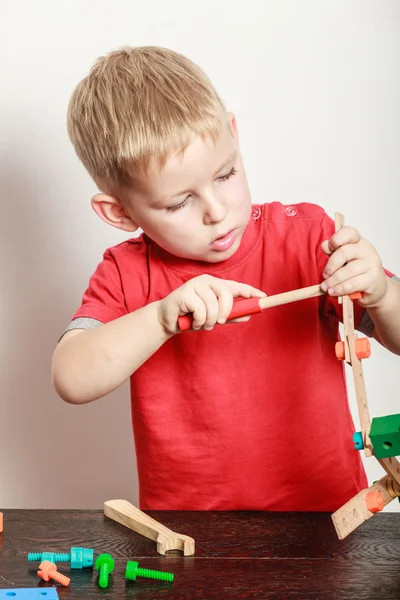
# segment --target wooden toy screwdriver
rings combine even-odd
[[[248,299],[238,298],[234,301],[232,309],[227,319],[227,321],[247,316],[261,312],[265,309],[276,306],[306,299],[320,296],[326,293],[319,284],[287,292],[261,298],[253,297]],[[181,331],[187,331],[192,328],[193,318],[192,313],[178,317],[178,324]],[[349,295],[352,300],[359,299],[362,295],[359,291]]]
[[[246,299],[240,298],[234,300],[232,309],[227,319],[228,321],[238,318],[252,315],[263,311],[264,309],[292,302],[319,296],[325,294],[320,285],[316,285],[261,298],[254,297]],[[192,328],[193,318],[193,314],[188,314],[178,318],[178,324],[181,331],[187,331]]]

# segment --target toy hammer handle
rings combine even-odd
[[[311,286],[274,295],[261,298],[253,297],[248,299],[238,298],[234,301],[232,310],[228,317],[227,321],[261,312],[267,308],[315,297],[325,294],[318,283],[318,285]],[[193,321],[193,314],[188,314],[178,318],[178,325],[182,331],[187,331],[191,329]]]

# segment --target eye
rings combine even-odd
[[[185,206],[188,202],[190,197],[189,195],[185,200],[178,204],[167,208],[167,211],[172,212],[178,211],[179,210]]]
[[[218,178],[219,181],[226,181],[230,179],[233,176],[237,174],[237,171],[234,166],[228,173],[219,177]]]

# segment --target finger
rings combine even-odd
[[[231,291],[228,286],[224,286],[219,293],[217,292],[219,308],[218,323],[222,324],[225,323],[232,309],[233,303],[233,295]]]
[[[364,273],[346,280],[328,289],[328,293],[332,296],[340,296],[347,295],[351,294],[355,292],[367,292],[369,288],[370,284],[370,278],[368,273]]]
[[[251,316],[247,316],[243,317],[239,317],[235,319],[232,319],[228,321],[227,322],[228,325],[232,323],[234,324],[235,323],[246,322],[250,320],[251,318]]]
[[[327,278],[333,275],[336,271],[352,261],[353,261],[365,258],[366,251],[362,244],[347,244],[334,251],[328,260],[325,266],[323,273],[324,278]]]
[[[255,297],[259,297],[259,298],[268,296],[267,294],[261,290],[250,285],[230,280],[228,280],[224,282],[226,283],[230,289],[234,297],[242,297],[246,298]]]
[[[216,294],[210,286],[208,285],[196,290],[196,294],[200,297],[204,304],[206,313],[204,322],[202,324],[205,330],[212,330],[216,323],[219,315],[219,300]]]
[[[339,285],[345,282],[345,281],[366,273],[371,270],[370,265],[365,259],[358,259],[351,261],[337,270],[334,274],[329,277],[327,277],[325,281],[321,283],[321,286],[324,291],[326,291]]]
[[[360,234],[356,228],[349,226],[344,226],[336,232],[329,240],[325,240],[321,245],[322,250],[326,253],[329,254],[333,253],[334,251],[345,244],[354,244],[358,242],[362,239]]]
[[[181,315],[192,313],[193,320],[192,323],[192,328],[197,330],[201,328],[205,322],[207,315],[207,311],[206,306],[203,300],[194,292],[180,307],[181,311]]]
[[[220,310],[219,311],[218,323],[222,324],[226,322],[232,309],[233,299],[235,297],[249,298],[254,297],[265,297],[266,293],[248,284],[245,284],[229,280],[222,281],[215,281],[210,284],[218,298]],[[235,318],[232,322],[238,322]]]

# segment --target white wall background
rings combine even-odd
[[[51,354],[59,337],[79,303],[89,277],[106,247],[122,240],[122,233],[103,224],[90,209],[90,197],[97,190],[79,163],[68,140],[65,125],[67,104],[74,85],[87,73],[96,58],[122,45],[160,44],[187,54],[209,72],[230,108],[236,112],[254,202],[281,201],[285,203],[308,201],[322,204],[332,215],[337,209],[378,248],[385,266],[400,274],[399,209],[400,189],[400,4],[399,0],[204,0],[195,3],[184,0],[126,0],[17,1],[0,0],[0,328],[0,506],[20,508],[101,508],[103,501],[119,496],[137,502],[136,476],[127,385],[103,400],[80,408],[64,404],[52,390],[50,375]],[[400,412],[398,377],[400,359],[373,344],[373,358],[363,363],[372,417]],[[384,474],[375,459],[365,459],[370,481]],[[348,370],[353,416],[358,424],[351,374]],[[386,510],[399,510],[395,500]]]

